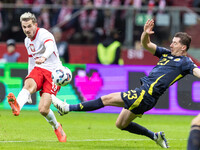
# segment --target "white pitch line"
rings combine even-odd
[[[86,139],[84,140],[67,140],[70,142],[76,142],[87,141],[85,142],[89,141],[87,142],[94,141],[147,141],[151,139]],[[182,141],[183,140],[188,140],[186,139],[177,139]],[[167,139],[170,140],[178,140],[176,139]]]
[[[99,141],[146,141],[150,139],[85,139],[83,140],[67,140],[67,142],[91,142],[96,141],[94,142]],[[0,143],[26,143],[41,142],[59,142],[56,140],[40,140],[42,141],[36,140],[32,140],[28,141],[0,141]],[[179,141],[185,140],[185,141],[188,139],[168,139],[168,141],[181,140]]]

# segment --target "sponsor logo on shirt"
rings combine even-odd
[[[173,56],[168,56],[169,59],[173,59]]]

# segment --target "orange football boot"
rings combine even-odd
[[[7,97],[8,102],[12,110],[13,115],[18,116],[20,112],[20,108],[19,104],[18,104],[16,99],[13,93],[9,93]]]
[[[60,143],[61,142],[66,142],[66,135],[63,129],[62,130],[62,126],[59,122],[59,127],[56,129],[54,131]]]

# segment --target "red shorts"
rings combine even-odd
[[[61,87],[56,85],[57,84],[54,84],[51,77],[52,73],[49,71],[45,69],[38,67],[34,67],[34,68],[26,78],[26,79],[29,78],[35,79],[33,80],[36,82],[37,86],[37,91],[41,90],[40,92],[40,96],[43,93],[47,93],[56,95],[58,91],[59,91]]]

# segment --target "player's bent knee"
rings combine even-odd
[[[118,129],[123,129],[121,125],[116,123],[117,124],[115,124]]]
[[[117,121],[115,124],[117,128],[122,130],[123,129],[127,127],[127,125]]]
[[[112,93],[101,97],[102,101],[105,107],[106,106],[121,106],[121,104],[123,101],[121,98],[120,92],[116,92],[118,93]]]
[[[200,126],[200,115],[197,116],[192,120],[191,125],[196,125]]]
[[[39,108],[39,111],[41,115],[46,116],[48,115],[48,111],[47,110],[43,108]]]
[[[108,95],[102,96],[101,98],[104,105],[105,106],[109,106],[112,98],[110,94]]]
[[[37,88],[37,84],[36,83],[33,79],[29,78],[25,80],[25,83],[23,88],[24,88],[30,92],[31,94],[36,92]]]

